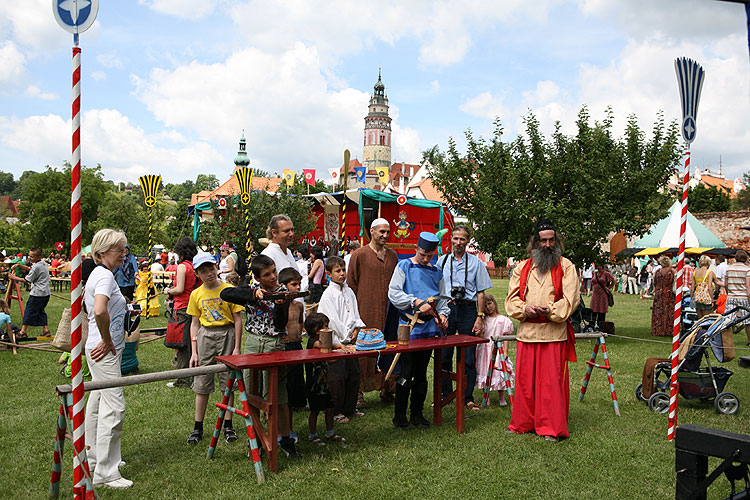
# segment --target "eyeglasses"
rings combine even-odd
[[[118,248],[114,247],[109,249],[109,251],[117,253],[123,254],[127,251],[126,250],[125,248]]]

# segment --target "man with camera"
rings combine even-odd
[[[484,291],[492,287],[488,271],[479,258],[466,252],[470,236],[468,228],[462,225],[457,225],[453,228],[451,239],[453,253],[443,256],[436,264],[442,270],[445,280],[451,291],[450,312],[447,331],[448,335],[458,334],[469,335],[481,334],[483,329],[484,303]],[[469,410],[479,411],[479,407],[472,398],[477,376],[476,362],[476,346],[465,348],[465,369],[467,380],[466,390],[463,396],[463,402]],[[453,348],[447,348],[442,350],[442,369],[448,371],[452,371]],[[444,378],[442,384],[442,394],[446,396],[453,391],[451,379]],[[457,401],[461,401],[461,395],[457,395]]]

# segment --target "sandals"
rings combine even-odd
[[[350,422],[350,419],[344,415],[343,414],[339,414],[339,415],[334,416],[334,422],[336,423],[345,424]]]
[[[335,433],[334,434],[330,436],[326,436],[326,440],[330,442],[342,443],[346,442],[345,438]]]
[[[471,411],[478,412],[481,410],[480,406],[475,403],[476,402],[471,401],[465,404],[466,408],[466,409]]]
[[[195,429],[194,429],[189,436],[187,440],[187,444],[190,445],[196,445],[201,441],[203,436],[203,432],[201,430]]]
[[[312,444],[319,446],[325,446],[326,444],[317,434],[314,436],[309,437],[309,443]]]
[[[233,443],[231,442],[237,441],[238,437],[234,428],[231,427],[227,428],[225,426],[224,431],[225,441],[228,443]]]

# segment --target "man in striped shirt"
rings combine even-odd
[[[738,250],[735,255],[735,263],[728,266],[725,273],[724,282],[727,293],[727,299],[726,310],[729,311],[737,306],[742,306],[750,309],[749,295],[750,285],[750,266],[748,266],[748,254],[743,250]],[[746,337],[748,341],[747,345],[750,346],[750,318],[744,321]],[[737,315],[747,315],[748,311],[738,311]]]

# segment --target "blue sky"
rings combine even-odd
[[[451,136],[460,142],[466,128],[487,137],[495,116],[501,117],[509,141],[522,129],[522,116],[531,109],[549,133],[558,119],[568,134],[582,104],[588,105],[592,116],[600,119],[607,104],[613,106],[618,132],[631,112],[649,130],[659,109],[669,120],[680,117],[679,98],[673,66],[674,57],[687,56],[698,60],[708,72],[698,115],[698,133],[691,152],[694,167],[718,169],[720,154],[725,175],[734,178],[750,170],[750,79],[745,12],[741,5],[709,0],[651,0],[426,1],[394,2],[327,1],[131,0],[101,2],[96,24],[82,36],[82,153],[84,165],[101,164],[106,178],[132,182],[145,173],[160,173],[167,182],[178,182],[211,172],[223,180],[231,174],[239,136],[244,128],[252,165],[273,172],[314,167],[325,180],[328,169],[340,164],[344,147],[361,159],[363,119],[379,66],[390,100],[394,127],[392,161],[419,162],[421,151],[437,144],[444,151]],[[7,69],[0,77],[0,170],[15,173],[60,165],[70,157],[71,36],[55,24],[49,0],[25,0],[0,13],[0,65]]]

